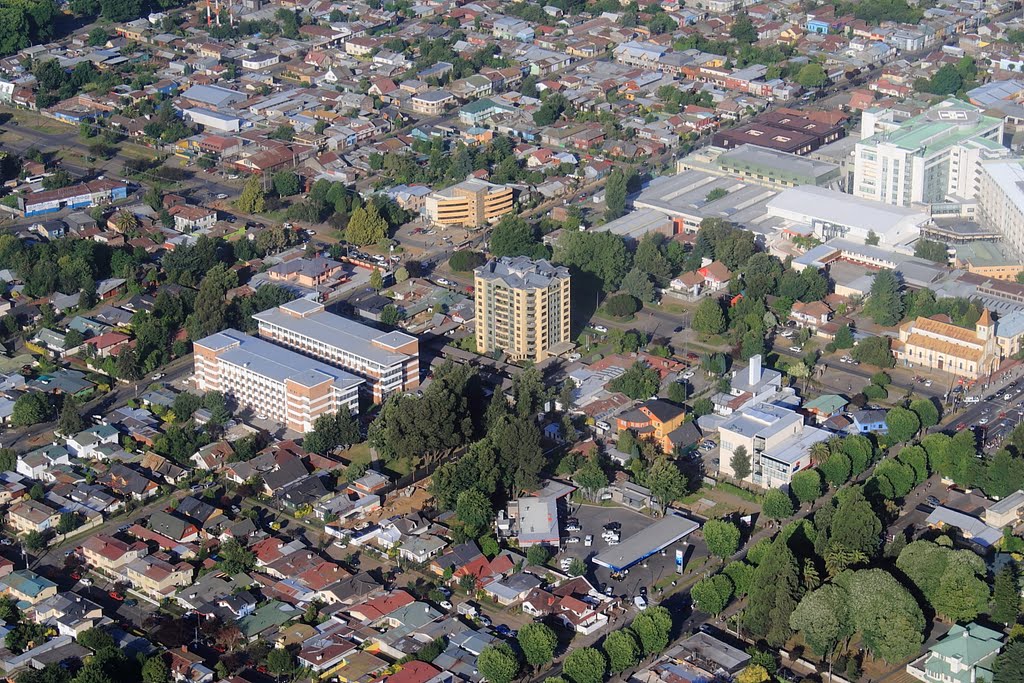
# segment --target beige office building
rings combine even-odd
[[[194,343],[194,381],[198,391],[219,391],[231,397],[242,407],[284,424],[290,429],[303,433],[311,431],[316,418],[343,410],[358,413],[358,392],[364,380],[344,371],[269,342],[229,328]]]
[[[323,304],[306,299],[299,299],[251,316],[257,321],[260,337],[344,369],[365,379],[376,403],[381,403],[390,393],[415,390],[419,385],[419,358],[417,338],[398,331],[383,331],[326,311]]]
[[[533,261],[523,256],[514,258],[504,257],[491,261],[475,270],[476,342],[478,352],[485,353],[501,350],[514,360],[530,359],[537,361],[568,351],[572,345],[570,334],[570,274],[567,268],[554,266],[544,260]]]
[[[426,216],[436,225],[455,225],[469,228],[482,226],[501,217],[513,209],[513,192],[511,187],[494,184],[472,178],[455,185],[433,193],[427,196],[425,204]]]

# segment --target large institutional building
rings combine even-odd
[[[390,393],[413,390],[419,386],[419,359],[418,340],[414,337],[398,331],[385,332],[350,319],[327,312],[322,304],[306,299],[298,299],[272,309],[253,315],[261,337],[348,371],[365,379],[375,402],[382,402]]]
[[[973,218],[973,202],[976,196],[983,161],[1009,155],[1009,150],[1002,145],[1003,119],[983,115],[980,108],[958,100],[949,99],[912,118],[902,121],[890,121],[877,112],[865,114],[862,124],[862,140],[856,145],[853,192],[855,196],[904,207],[919,204],[929,205],[933,214],[962,214]]]
[[[492,184],[478,179],[472,178],[455,185],[433,193],[427,196],[425,204],[426,215],[435,225],[454,225],[470,228],[480,227],[512,211],[513,205],[513,192],[512,187]]]
[[[525,257],[501,257],[475,269],[476,343],[478,353],[487,353],[497,350],[505,351],[514,360],[531,359],[537,361],[565,352],[571,347],[570,328],[570,274],[567,268],[554,266],[544,260],[533,261]]]
[[[898,340],[893,342],[893,349],[897,362],[908,367],[918,366],[946,372],[969,379],[975,379],[990,373],[998,366],[1000,359],[1000,348],[996,336],[996,325],[986,308],[977,322],[974,331],[932,318],[919,317],[900,326]]]
[[[302,433],[311,432],[315,420],[322,415],[335,413],[343,409],[358,413],[358,392],[364,380],[347,372],[231,328],[209,336],[194,343],[194,380],[199,391],[219,391],[233,398],[239,405],[283,423],[290,429]]]

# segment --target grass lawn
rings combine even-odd
[[[38,114],[19,109],[15,110],[5,108],[4,111],[11,113],[19,125],[23,125],[45,134],[78,134],[74,126],[63,124]],[[16,129],[10,131],[16,133]]]
[[[749,502],[761,504],[762,500],[762,496],[747,490],[728,482],[720,482],[715,486],[718,489],[736,496]]]

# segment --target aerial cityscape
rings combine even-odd
[[[0,681],[39,683],[1024,683],[1024,4],[971,0],[549,0],[0,0]]]

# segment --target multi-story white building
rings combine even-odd
[[[740,447],[744,448],[750,463],[750,473],[744,480],[764,488],[776,488],[789,485],[794,474],[813,465],[810,446],[833,436],[830,432],[805,424],[803,415],[780,405],[761,403],[737,412],[720,426],[720,473],[729,476],[736,476],[731,460]]]
[[[982,115],[982,109],[956,99],[949,99],[916,116],[897,124],[877,115],[865,118],[862,128],[862,140],[856,145],[853,192],[855,196],[904,207],[919,204],[928,206],[932,214],[963,215],[972,219],[983,161],[1010,155],[1002,143],[1003,119]]]
[[[983,163],[978,194],[978,205],[977,220],[985,228],[1000,231],[1005,241],[1019,254],[1024,252],[1024,160],[1017,158],[1009,158]]]
[[[323,304],[306,299],[299,299],[252,316],[258,323],[261,337],[344,369],[365,379],[375,402],[380,402],[392,392],[413,390],[419,386],[419,363],[418,340],[414,337],[398,331],[386,332],[325,311]]]
[[[234,399],[239,405],[283,423],[289,428],[302,433],[311,432],[315,420],[322,415],[335,413],[343,409],[358,413],[358,391],[364,380],[344,371],[269,342],[229,328],[194,343],[194,381],[199,391],[220,391]]]

